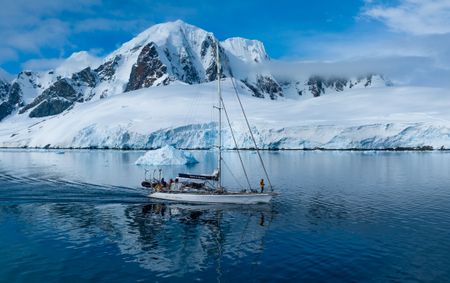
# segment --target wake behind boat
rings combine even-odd
[[[149,197],[157,199],[181,202],[204,203],[248,204],[269,203],[274,195],[271,183],[250,126],[236,88],[235,92],[249,131],[252,140],[263,169],[271,191],[270,193],[265,192],[265,186],[264,179],[260,179],[260,191],[251,188],[250,182],[243,162],[241,156],[234,133],[221,93],[221,67],[219,57],[219,43],[216,41],[216,58],[218,90],[218,106],[214,106],[218,111],[218,159],[217,168],[212,175],[204,175],[180,173],[174,181],[172,178],[168,184],[161,176],[161,171],[160,169],[158,178],[147,179],[147,173],[146,178],[142,183],[142,186],[153,190]],[[235,146],[245,178],[247,182],[248,188],[237,192],[228,191],[222,184],[222,162],[224,162],[222,156],[222,111],[224,112]]]

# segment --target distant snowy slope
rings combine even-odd
[[[258,63],[266,61],[270,59],[265,50],[263,43],[257,40],[251,40],[243,38],[237,37],[233,37],[221,42],[221,44],[225,49],[228,52],[242,61],[248,63]]]
[[[447,110],[450,100],[446,90],[434,88],[392,87],[391,88],[351,89],[346,92],[345,96],[333,95],[301,100],[283,99],[273,101],[254,98],[243,83],[238,83],[250,122],[255,128],[256,138],[260,146],[267,149],[291,149],[314,148],[343,149],[349,148],[370,149],[397,148],[401,147],[416,148],[430,146],[436,149],[443,147],[450,148],[450,115]],[[168,144],[181,148],[213,148],[217,134],[216,125],[212,123],[215,113],[212,107],[216,99],[215,92],[216,84],[212,82],[205,84],[187,85],[177,84],[160,88],[151,88],[138,90],[93,102],[76,105],[73,109],[56,116],[30,119],[19,115],[7,117],[0,125],[0,147],[64,147],[87,148],[158,148]],[[245,148],[252,147],[229,80],[223,81],[225,102],[237,134],[239,146]],[[225,132],[225,147],[234,148],[230,133]]]

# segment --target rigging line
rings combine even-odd
[[[247,234],[247,231],[246,231],[249,226],[251,218],[252,218],[253,214],[250,212],[249,216],[248,216],[246,224],[245,222],[244,230],[243,228],[241,234],[238,247],[238,251],[241,252],[242,248],[243,239],[245,234]]]
[[[270,187],[271,191],[273,191],[273,187],[272,185],[265,166],[262,158],[260,153],[255,139],[249,123],[246,115],[240,98],[238,92],[237,88],[235,84],[234,79],[232,76],[231,79],[236,96],[242,111],[244,117],[253,142],[255,146],[256,151],[259,158],[264,171],[266,177]]]
[[[230,174],[233,178],[237,184],[238,184],[241,189],[245,189],[244,188],[233,173],[229,166],[228,165],[225,161],[225,160],[222,159],[222,161],[226,168],[230,173]]]
[[[184,112],[182,118],[182,125],[188,125],[193,123],[194,118],[195,114],[193,113],[198,113],[197,109],[199,104],[200,99],[199,98],[200,95],[197,93],[191,98],[193,99],[189,99],[189,104],[187,108],[187,111]]]
[[[219,156],[218,161],[218,189],[221,189],[222,185],[221,167],[222,157],[222,112],[221,110],[222,106],[221,81],[221,68],[219,54],[220,52],[219,47],[219,43],[217,40],[216,47],[216,51],[217,81],[217,86],[219,102],[218,108],[219,117],[218,115],[219,129],[219,143],[218,152]]]
[[[248,189],[251,191],[251,187],[247,172],[246,171],[241,155],[237,142],[235,136],[233,128],[232,128],[230,120],[222,97],[221,96],[222,103],[222,107],[224,111],[228,125],[230,129],[233,140],[237,151],[242,168],[248,185]]]

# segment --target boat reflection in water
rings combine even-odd
[[[215,270],[215,276],[220,276],[222,258],[229,268],[241,260],[257,262],[264,249],[264,237],[275,214],[270,204],[249,206],[231,205],[195,205],[154,203],[140,204],[94,204],[73,202],[75,203],[48,203],[17,206],[14,214],[28,222],[30,230],[52,231],[52,238],[62,239],[66,245],[75,249],[95,248],[101,246],[111,246],[104,252],[106,256],[120,257],[126,262],[131,262],[151,271],[157,277],[181,276],[199,271]]]
[[[197,205],[152,203],[142,206],[140,210],[130,208],[125,211],[127,218],[132,220],[133,225],[139,232],[128,235],[127,241],[119,244],[119,246],[124,254],[132,254],[142,267],[158,272],[180,276],[186,273],[198,271],[215,265],[219,269],[221,257],[234,258],[233,262],[238,262],[240,258],[252,256],[256,257],[262,253],[264,248],[264,236],[273,218],[274,214],[270,205],[262,205],[247,207],[232,205]]]

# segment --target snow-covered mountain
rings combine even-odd
[[[107,56],[100,62],[86,52],[76,52],[54,70],[43,72],[23,71],[9,84],[0,84],[0,120],[14,113],[31,117],[43,117],[55,115],[72,108],[77,103],[82,103],[144,88],[169,85],[173,83],[196,84],[209,82],[216,79],[216,46],[218,42],[223,76],[234,77],[256,97],[276,99],[290,93],[291,97],[319,96],[325,93],[345,90],[357,86],[371,87],[374,77],[382,85],[384,81],[381,76],[364,75],[357,79],[340,78],[336,79],[315,76],[299,81],[288,81],[279,79],[271,73],[267,63],[271,61],[260,41],[234,37],[220,42],[212,33],[178,20],[178,21],[155,25],[144,31]]]
[[[173,145],[180,148],[213,148],[217,134],[217,125],[211,120],[216,97],[216,48],[218,44],[221,59],[223,95],[239,146],[245,148],[252,148],[237,102],[233,102],[235,85],[239,92],[260,146],[266,149],[303,149],[324,148],[329,149],[450,148],[450,117],[446,107],[450,102],[446,89],[405,87],[394,86],[380,74],[363,74],[354,77],[313,75],[302,77],[306,72],[300,70],[289,79],[273,71],[271,60],[260,41],[235,37],[220,41],[211,33],[180,21],[152,26],[101,60],[83,52],[75,53],[53,70],[43,72],[23,71],[13,80],[0,78],[0,147],[81,148],[112,148],[133,149],[156,148],[166,145]],[[233,149],[234,145],[229,132],[224,132],[225,147]]]

